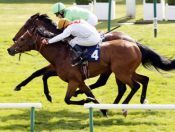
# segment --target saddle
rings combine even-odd
[[[75,50],[75,49],[71,47],[72,53],[73,51],[73,56],[74,58],[72,58],[73,62],[72,60],[72,66],[78,65],[79,67],[80,65],[80,68],[83,74],[84,78],[88,79],[87,78],[89,77],[88,66],[88,62],[99,62],[100,60],[100,51],[99,44],[96,45],[87,47],[88,46],[79,46],[78,44],[78,48],[81,48],[81,50],[77,50],[82,52],[80,53],[82,54],[79,54],[81,56],[76,55],[78,54],[77,51],[76,51]],[[75,59],[74,59],[75,57],[77,58]]]

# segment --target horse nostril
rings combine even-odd
[[[9,48],[7,49],[8,53],[8,54],[12,55],[13,54],[11,49]]]
[[[10,48],[8,48],[7,51],[10,52]]]

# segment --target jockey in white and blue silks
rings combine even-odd
[[[98,44],[101,40],[100,34],[98,32],[95,27],[89,24],[85,21],[83,20],[79,20],[71,22],[68,20],[64,18],[62,20],[61,18],[58,24],[58,28],[60,29],[64,29],[63,33],[60,34],[48,40],[48,41],[44,39],[43,42],[45,44],[51,44],[57,42],[66,38],[72,35],[74,38],[73,39],[69,41],[69,43],[78,54],[79,52],[79,57],[73,63],[73,65],[76,65],[81,63],[82,61],[83,60],[79,58],[82,58],[82,52],[80,47],[78,46],[93,46]]]

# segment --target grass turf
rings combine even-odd
[[[31,53],[36,57],[29,56],[24,54],[21,61],[18,61],[18,56],[12,57],[8,55],[6,49],[13,43],[12,39],[15,34],[28,18],[37,12],[43,13],[47,13],[52,19],[56,21],[55,16],[51,13],[50,8],[53,3],[57,1],[53,0],[52,1],[36,0],[38,1],[30,0],[21,1],[17,0],[0,0],[0,58],[0,102],[41,102],[43,106],[42,110],[37,110],[36,115],[36,131],[76,132],[78,131],[85,132],[89,131],[88,110],[84,109],[83,106],[74,106],[65,104],[64,100],[67,84],[56,77],[50,78],[48,82],[51,94],[53,98],[53,103],[49,103],[45,98],[43,91],[42,78],[37,78],[18,92],[13,91],[14,87],[21,81],[27,77],[36,70],[48,64],[37,52],[33,51]],[[109,118],[104,118],[98,110],[95,110],[94,115],[94,130],[97,132],[105,131],[104,132],[157,132],[171,132],[175,131],[175,112],[171,111],[150,111],[130,110],[127,118],[123,117],[120,110],[109,110]],[[126,25],[119,28],[116,30],[124,32],[163,55],[169,57],[175,57],[175,40],[174,36],[175,32],[175,22],[159,22],[158,29],[158,39],[153,37],[153,24],[147,24]],[[175,91],[174,87],[175,73],[174,71],[168,72],[163,72],[159,73],[154,70],[147,70],[140,66],[137,72],[150,77],[150,81],[148,87],[147,99],[149,100],[149,103],[164,104],[162,103],[169,104],[174,103],[175,97],[174,95]],[[29,131],[29,110],[21,109],[2,109],[0,112],[0,131]],[[93,91],[97,99],[102,103],[112,103],[117,95],[117,88],[113,74],[106,85]],[[116,3],[116,9],[117,19],[112,21],[112,27],[116,26],[118,22],[133,22],[142,20],[143,11],[141,1],[137,1],[137,15],[135,19],[125,19],[125,6],[123,0],[118,0]],[[140,88],[139,90],[133,98],[130,103],[139,103],[141,90]],[[106,32],[107,22],[102,22],[97,26],[99,30],[105,30]],[[85,81],[89,84],[93,83],[98,79],[96,78]],[[82,95],[77,98],[73,98],[75,101],[86,97]],[[69,6],[74,1],[63,1]],[[130,88],[128,88],[126,93],[122,100],[124,99],[130,90]]]

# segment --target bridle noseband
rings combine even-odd
[[[25,33],[27,33],[33,40],[33,45],[31,49],[30,50],[34,49],[39,51],[40,52],[43,46],[43,44],[41,44],[38,46],[37,42],[42,40],[42,36],[41,38],[37,32],[37,27],[32,28],[30,31],[29,29],[19,38],[24,37]]]

